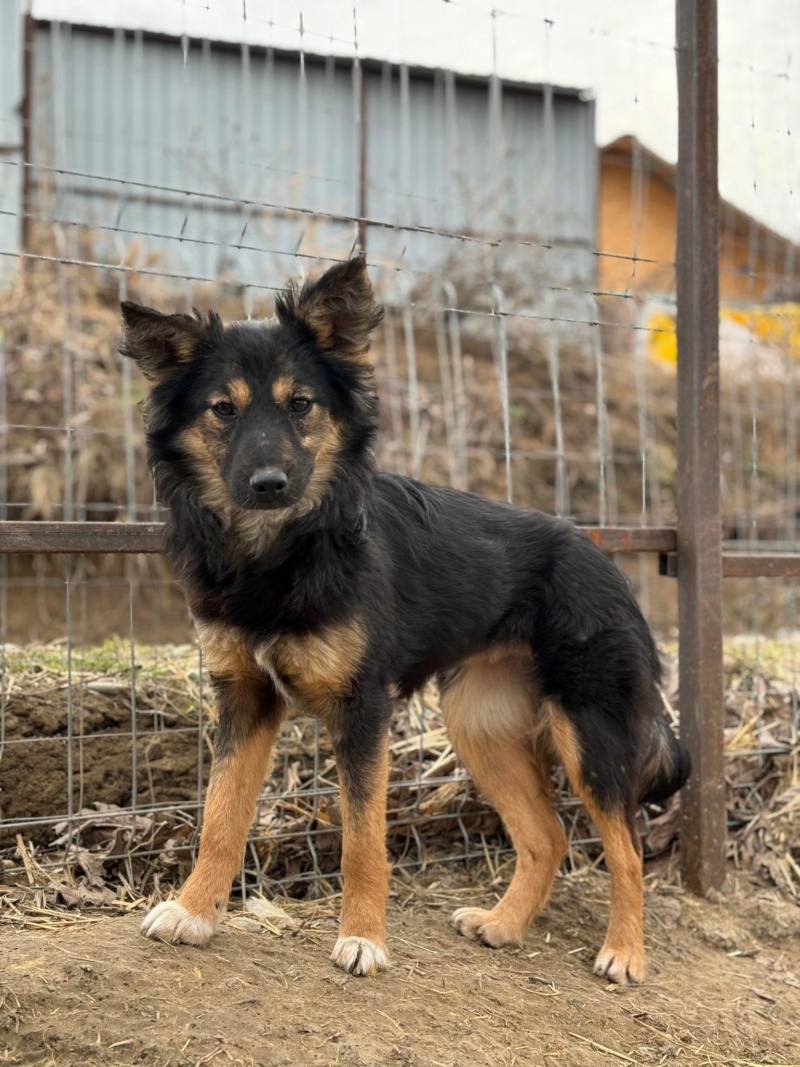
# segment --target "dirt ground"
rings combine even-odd
[[[394,1063],[436,1067],[536,1065],[562,1067],[622,1064],[800,1065],[800,909],[770,890],[736,881],[714,902],[698,900],[649,876],[646,907],[649,978],[645,985],[620,989],[593,977],[591,966],[608,913],[608,877],[601,872],[588,870],[558,879],[550,906],[530,931],[523,950],[491,951],[459,939],[447,920],[456,904],[491,900],[491,894],[449,873],[440,883],[429,873],[426,885],[395,883],[389,918],[392,968],[374,980],[345,977],[326,961],[334,940],[336,902],[285,905],[300,927],[282,932],[234,915],[207,949],[158,945],[137,935],[142,912],[120,916],[77,913],[54,922],[53,915],[29,916],[25,927],[5,920],[0,953],[0,1062],[20,1065],[59,1064],[171,1067],[205,1064],[381,1066]]]

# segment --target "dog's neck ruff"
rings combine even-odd
[[[321,501],[307,510],[299,506],[286,509],[288,513],[239,509],[232,510],[223,515],[205,505],[192,489],[183,488],[170,494],[166,531],[166,551],[181,577],[207,582],[221,580],[256,567],[260,572],[291,566],[293,557],[300,552],[307,556],[333,548],[338,552],[354,552],[367,541],[369,524],[368,516],[373,474],[372,467],[361,467],[332,486]]]

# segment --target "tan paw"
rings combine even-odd
[[[355,936],[338,938],[330,958],[335,965],[345,971],[355,976],[372,976],[386,968],[388,961],[386,950],[368,939]]]
[[[646,967],[643,949],[638,947],[631,949],[616,949],[604,944],[596,959],[594,967],[594,973],[599,976],[604,977],[617,984],[624,985],[631,983],[639,983],[644,980]]]
[[[141,929],[142,935],[172,943],[183,943],[198,946],[205,945],[213,935],[216,928],[214,924],[205,918],[190,912],[175,899],[161,903],[151,910],[144,919]]]
[[[493,948],[499,948],[508,946],[519,947],[524,940],[524,930],[520,930],[517,924],[510,923],[508,919],[492,910],[464,907],[456,910],[452,916],[452,922],[459,933],[472,940]]]

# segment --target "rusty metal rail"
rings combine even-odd
[[[5,521],[0,524],[0,553],[28,554],[49,553],[57,554],[104,553],[159,553],[162,549],[163,523]],[[675,552],[676,534],[674,528],[582,527],[594,542],[607,553],[651,552],[662,553]]]
[[[154,554],[162,551],[163,523],[27,521],[1,521],[0,526],[0,554],[84,554],[105,553],[128,554]],[[645,527],[579,526],[601,550],[611,554],[654,553],[662,558],[661,573],[672,578],[678,575],[678,533],[676,527]],[[800,577],[800,552],[754,552],[722,551],[722,576],[728,578],[785,578]]]

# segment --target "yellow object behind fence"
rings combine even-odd
[[[720,320],[736,323],[749,331],[755,341],[763,345],[773,347],[789,354],[794,358],[800,359],[800,303],[784,303],[774,305],[726,306],[720,307]],[[677,360],[677,344],[674,312],[660,307],[650,312],[646,319],[648,355],[662,362],[675,365]]]

